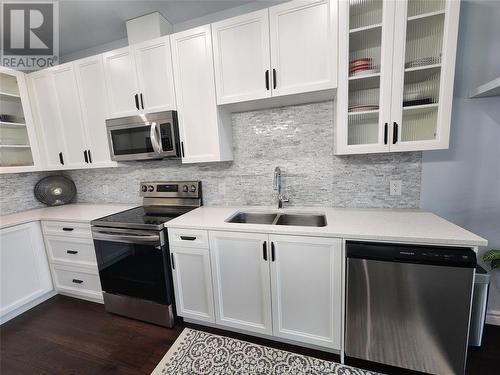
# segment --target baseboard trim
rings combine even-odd
[[[0,318],[0,325],[5,323],[14,318],[20,315],[50,298],[57,295],[57,291],[52,290],[39,297],[23,305],[16,309],[1,317]]]
[[[500,311],[491,311],[487,313],[486,320],[486,324],[488,324],[500,326]]]

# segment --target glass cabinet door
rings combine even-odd
[[[450,87],[443,79],[443,75],[450,72],[449,61],[452,57],[451,71],[453,72],[454,58],[454,51],[452,56],[444,50],[446,33],[452,30],[445,31],[449,14],[446,0],[409,0],[396,3],[394,54],[394,67],[400,67],[394,71],[393,86],[392,119],[391,130],[392,134],[391,143],[391,150],[398,151],[418,149],[434,148],[440,137],[440,123],[447,123],[439,116],[443,109],[442,96],[449,100],[452,96],[452,81],[450,92],[446,92],[445,87]],[[447,112],[451,112],[451,101]]]
[[[351,0],[347,2],[340,2],[339,25],[345,28],[348,36],[347,40],[340,40],[339,62],[338,115],[337,121],[346,123],[341,128],[345,130],[336,135],[343,144],[342,151],[337,146],[337,153],[356,153],[389,151],[389,146],[386,142],[386,125],[390,120],[390,99],[392,64],[392,44],[394,5],[393,1],[373,0]],[[340,103],[346,96],[347,102]],[[345,25],[344,17],[347,21]]]
[[[18,77],[14,74],[10,74],[0,71],[0,168],[7,167],[18,167],[33,166],[34,162],[25,118],[23,108],[23,104],[19,87]]]

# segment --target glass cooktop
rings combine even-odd
[[[164,227],[164,223],[169,221],[195,208],[192,207],[176,207],[154,206],[141,206],[97,219],[91,222],[91,225],[107,227],[130,228],[134,228],[160,230]]]

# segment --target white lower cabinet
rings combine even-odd
[[[341,348],[342,255],[342,240],[335,238],[330,238],[218,231],[208,231],[209,247],[193,247],[171,246],[176,304],[178,315],[203,322],[215,323],[219,326],[271,336],[300,343],[336,350]],[[169,229],[170,240],[183,235],[183,229]]]
[[[0,321],[3,322],[22,312],[23,308],[52,290],[52,283],[39,222],[33,222],[2,229],[0,234]]]
[[[210,261],[209,250],[206,248],[182,247],[175,246],[170,248],[172,260],[171,260],[176,306],[177,314],[185,318],[189,318],[211,323],[215,323],[213,294],[212,287],[212,277],[210,267]]]
[[[209,232],[210,248],[216,312],[216,323],[257,333],[272,334],[270,282],[270,272],[268,258],[265,254],[268,236],[264,234],[225,232]]]
[[[273,315],[273,335],[301,342],[338,349],[341,345],[341,322],[342,244],[340,239],[275,235],[269,235],[273,255],[270,262],[271,270],[272,307]]]

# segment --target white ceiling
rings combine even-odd
[[[158,11],[173,24],[177,24],[213,13],[250,3],[257,0],[189,0],[177,1],[165,0],[161,1],[157,0],[85,0],[61,0],[59,4],[60,12],[60,55],[63,56],[75,52],[118,40],[126,37],[126,30],[125,21],[151,12]]]

